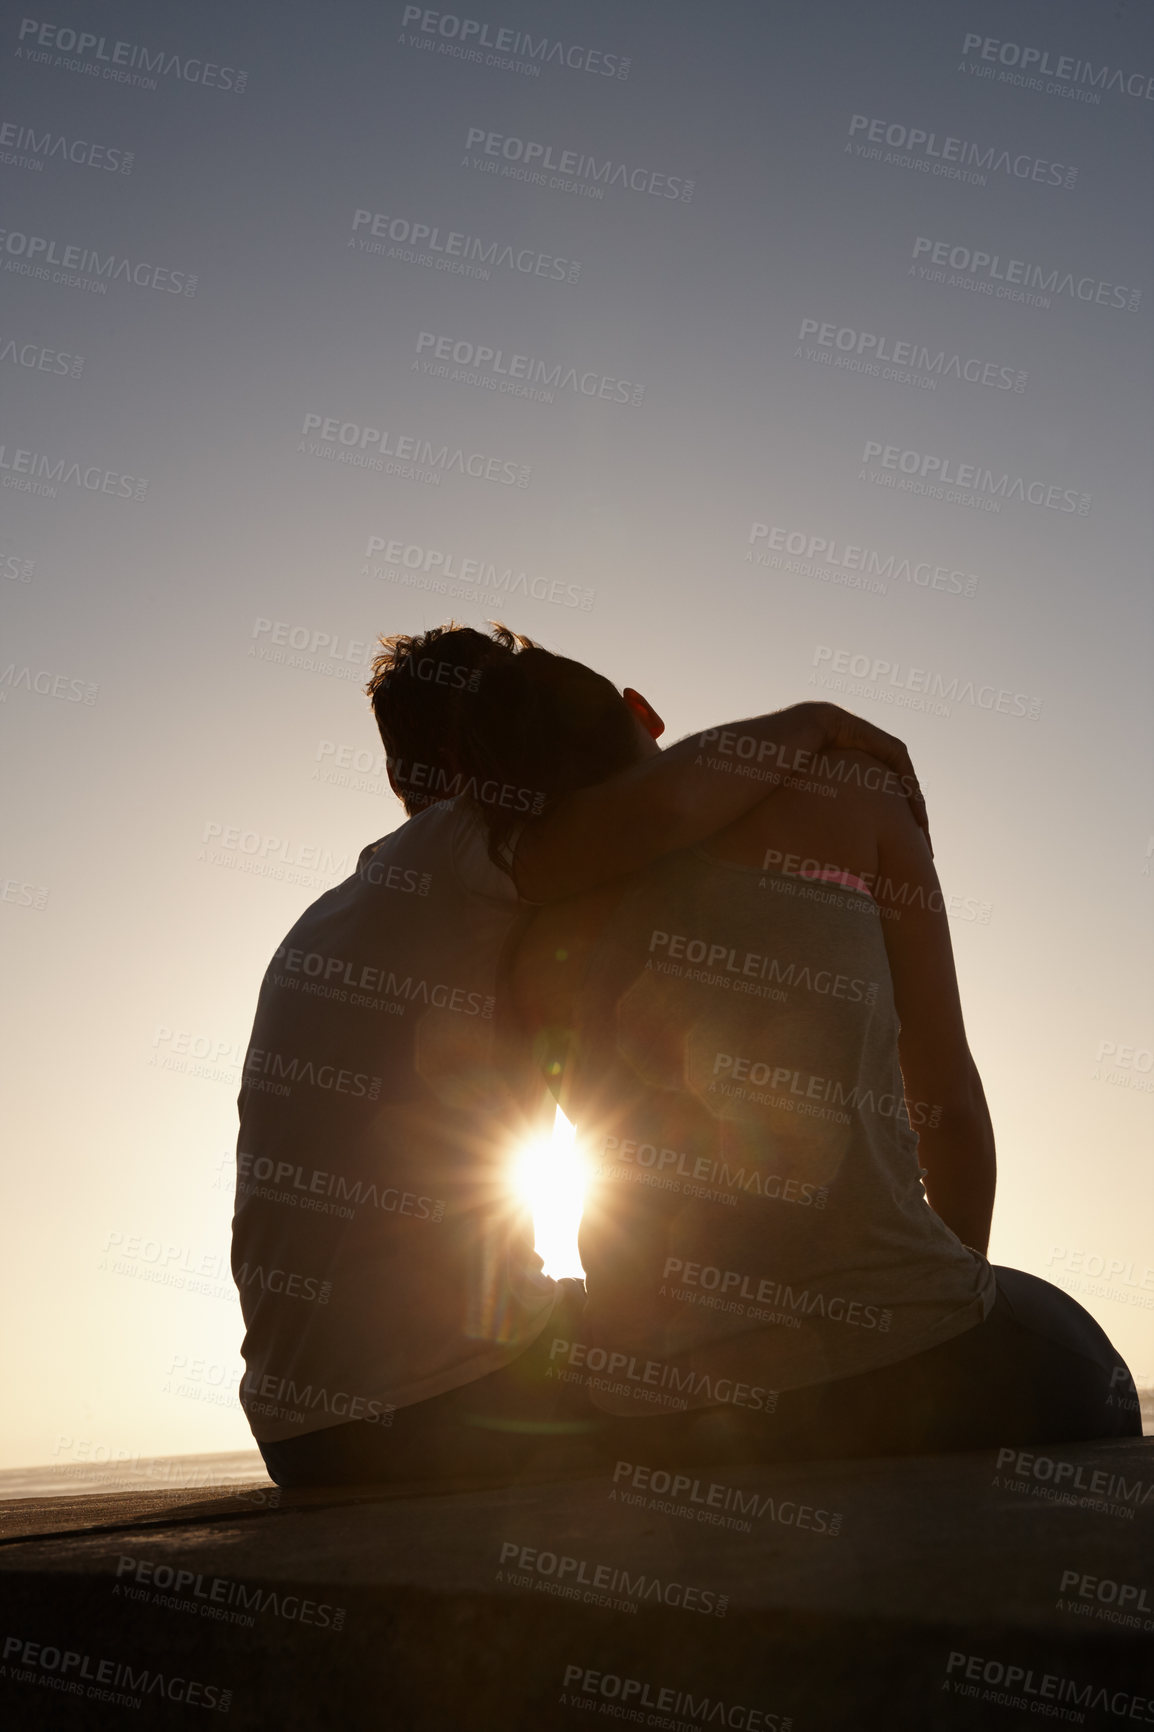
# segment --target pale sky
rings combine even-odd
[[[825,695],[903,735],[926,786],[972,1047],[989,1097],[1001,1163],[991,1258],[1064,1283],[1105,1327],[1141,1382],[1154,1383],[1151,935],[1154,835],[1150,780],[1151,102],[1154,30],[1143,8],[1081,4],[682,4],[497,0],[477,14],[512,69],[453,55],[454,37],[404,23],[403,5],[153,7],[129,0],[109,23],[75,0],[59,0],[53,29],[104,33],[103,48],[5,31],[4,237],[0,707],[10,816],[0,860],[8,1114],[2,1465],[240,1448],[251,1440],[236,1400],[242,1322],[228,1267],[239,1067],[267,957],[301,910],[399,820],[361,684],[376,634],[495,617],[644,691],[667,718],[670,735]],[[930,687],[945,713],[894,704]],[[1016,82],[1027,47],[1040,89]],[[571,58],[529,59],[544,37]]]

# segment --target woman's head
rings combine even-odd
[[[451,623],[416,637],[394,636],[383,640],[368,689],[388,759],[391,783],[411,814],[434,800],[465,792],[474,799],[487,825],[493,857],[527,811],[542,812],[565,795],[618,773],[654,750],[663,724],[643,698],[629,687],[622,695],[608,679],[579,662],[556,654],[495,622],[490,635]],[[484,797],[496,787],[502,794]]]
[[[481,802],[494,858],[500,858],[502,845],[527,812],[543,813],[567,794],[625,770],[653,750],[663,724],[638,693],[620,693],[608,679],[577,661],[531,645],[510,661],[485,668],[473,702],[462,710],[465,755],[484,785],[511,791],[498,808]]]

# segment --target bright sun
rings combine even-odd
[[[555,1279],[566,1277],[584,1278],[576,1240],[584,1201],[584,1175],[576,1141],[576,1130],[558,1106],[550,1138],[540,1138],[526,1144],[515,1161],[514,1178],[517,1193],[532,1210],[536,1251],[543,1260],[545,1274]]]

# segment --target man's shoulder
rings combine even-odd
[[[422,856],[431,863],[439,856],[443,864],[451,861],[460,844],[461,838],[469,830],[468,813],[461,801],[455,799],[431,803],[419,812],[404,817],[390,830],[363,848],[358,858],[354,876],[363,876],[369,863],[400,859],[417,862]]]

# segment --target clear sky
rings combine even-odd
[[[376,634],[495,617],[644,690],[680,733],[823,694],[904,736],[925,783],[973,1048],[991,1104],[1001,1161],[992,1258],[1062,1282],[1098,1317],[1143,1383],[1154,1382],[1151,944],[1154,814],[1149,781],[1152,29],[1149,9],[1129,2],[901,3],[478,0],[474,17],[369,0],[183,8],[54,0],[50,19],[3,25],[3,333],[0,713],[8,820],[0,860],[7,1112],[3,1465],[241,1447],[239,1309],[227,1270],[237,1081],[263,966],[297,913],[399,819],[361,687]]]

